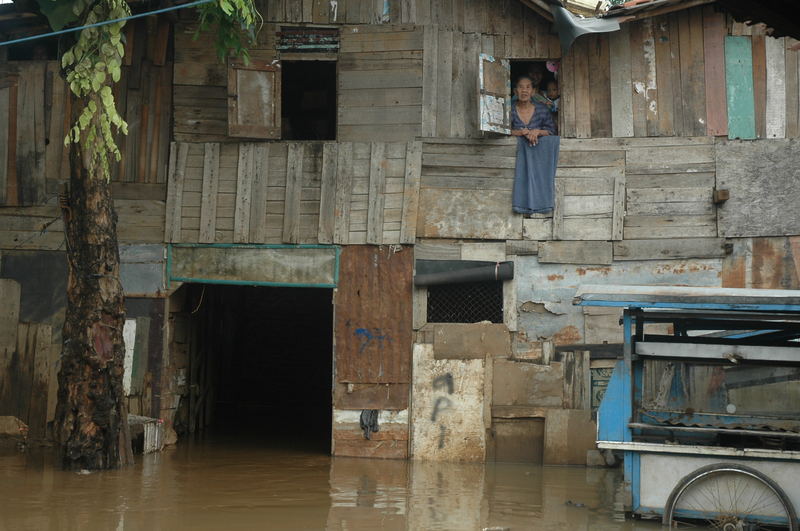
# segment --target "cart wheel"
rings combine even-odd
[[[786,494],[777,484],[762,473],[752,468],[738,464],[720,463],[701,467],[681,479],[671,493],[664,510],[663,524],[674,528],[682,521],[699,520],[713,527],[727,531],[748,531],[752,529],[788,529],[792,531],[798,531],[798,522],[793,508]],[[767,515],[785,523],[773,525],[763,521],[758,515]]]

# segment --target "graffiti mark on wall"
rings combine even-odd
[[[433,380],[433,386],[434,390],[439,390],[445,388],[447,389],[448,394],[453,394],[454,390],[454,386],[452,374],[447,373],[443,375],[438,377]]]
[[[359,349],[359,354],[363,353],[367,347],[377,343],[378,349],[382,351],[385,342],[390,342],[391,338],[386,334],[382,334],[382,330],[379,328],[367,329],[369,328],[357,328],[354,332],[355,336],[360,339],[361,343]]]
[[[449,408],[453,405],[452,401],[448,398],[444,396],[441,396],[436,399],[431,416],[431,421],[436,422],[437,418],[442,411]]]
[[[453,401],[447,396],[443,394],[435,398],[433,408],[431,414],[431,422],[437,422],[445,411],[453,407]],[[434,391],[446,392],[448,396],[454,394],[454,383],[452,373],[446,373],[433,379],[432,384]],[[445,444],[447,428],[440,420],[439,429],[438,449],[443,449]]]

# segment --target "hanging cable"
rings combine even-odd
[[[0,46],[10,45],[39,39],[82,30],[88,28],[96,27],[159,14],[180,9],[193,7],[215,1],[216,0],[195,0],[195,1],[185,4],[163,8],[143,13],[135,14],[125,17],[103,21],[78,27],[70,28],[43,34],[25,37],[9,41],[0,42]]]

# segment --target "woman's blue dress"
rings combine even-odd
[[[517,147],[515,175],[512,199],[512,207],[514,212],[525,214],[546,213],[554,208],[554,182],[560,147],[560,136],[555,136],[556,128],[551,113],[546,105],[535,103],[535,111],[527,124],[520,119],[514,104],[511,110],[511,129],[545,129],[552,135],[539,137],[537,145],[531,146],[525,137],[517,137]]]

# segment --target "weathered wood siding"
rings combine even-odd
[[[338,141],[407,141],[417,137],[481,138],[478,124],[477,73],[480,52],[504,59],[560,59],[562,50],[549,21],[519,1],[454,0],[446,2],[399,0],[387,3],[353,0],[332,8],[319,2],[282,2],[278,0],[264,3],[267,21],[252,52],[255,59],[269,60],[294,57],[275,51],[276,35],[281,22],[340,24],[341,49],[327,58],[338,61]],[[741,74],[754,78],[753,94],[747,96],[756,126],[752,138],[782,138],[800,136],[799,58],[792,39],[766,37],[763,28],[738,25],[708,5],[623,24],[621,31],[579,37],[560,65],[559,78],[561,93],[560,129],[562,136],[576,138],[742,136],[740,128],[728,126],[741,120],[742,107],[726,101],[731,77],[732,64],[726,68],[726,37],[739,35],[753,54]],[[225,103],[226,71],[208,42],[193,40],[194,27],[181,25],[176,32],[175,139],[181,141],[232,141],[227,134]]]
[[[620,32],[579,37],[562,63],[561,72],[562,112],[562,132],[564,136],[582,138],[615,136],[619,137],[729,135],[742,138],[742,130],[737,127],[729,131],[729,120],[739,124],[743,108],[726,104],[726,53],[731,53],[725,43],[725,35],[740,35],[752,56],[741,73],[727,80],[738,84],[746,74],[754,79],[754,94],[748,95],[750,108],[755,108],[755,135],[744,134],[747,138],[785,138],[799,136],[798,108],[800,104],[798,85],[798,52],[790,48],[797,42],[790,38],[775,39],[766,36],[763,27],[737,24],[706,6],[623,24]]]
[[[423,28],[419,26],[343,26],[341,30],[341,45],[338,60],[338,92],[337,139],[341,141],[405,141],[421,135],[423,92]]]
[[[711,137],[685,138],[672,137],[663,139],[599,140],[563,140],[556,178],[556,201],[553,215],[536,215],[529,219],[513,214],[510,207],[516,148],[516,139],[485,141],[473,140],[432,139],[423,142],[423,149],[418,238],[518,239],[539,240],[606,240],[701,237],[717,237],[716,212],[712,197],[714,187],[715,147]]]
[[[118,216],[117,235],[120,243],[158,243],[163,241],[164,229],[164,185],[143,185],[114,183],[113,190],[115,210]],[[55,197],[48,200],[45,205],[25,207],[0,207],[0,249],[20,249],[65,250],[65,244],[61,211]]]
[[[469,33],[481,33],[514,36],[521,41],[527,39],[534,42],[539,38],[529,24],[540,24],[533,19],[545,20],[518,0],[391,0],[387,2],[371,0],[339,0],[333,4],[325,0],[257,0],[256,4],[266,22],[280,22],[330,24],[363,24],[367,25],[394,24],[437,25],[443,29]]]
[[[420,151],[416,143],[362,143],[283,142],[224,144],[174,143],[167,205],[165,241],[176,243],[288,243],[389,244],[412,243],[416,230]]]

